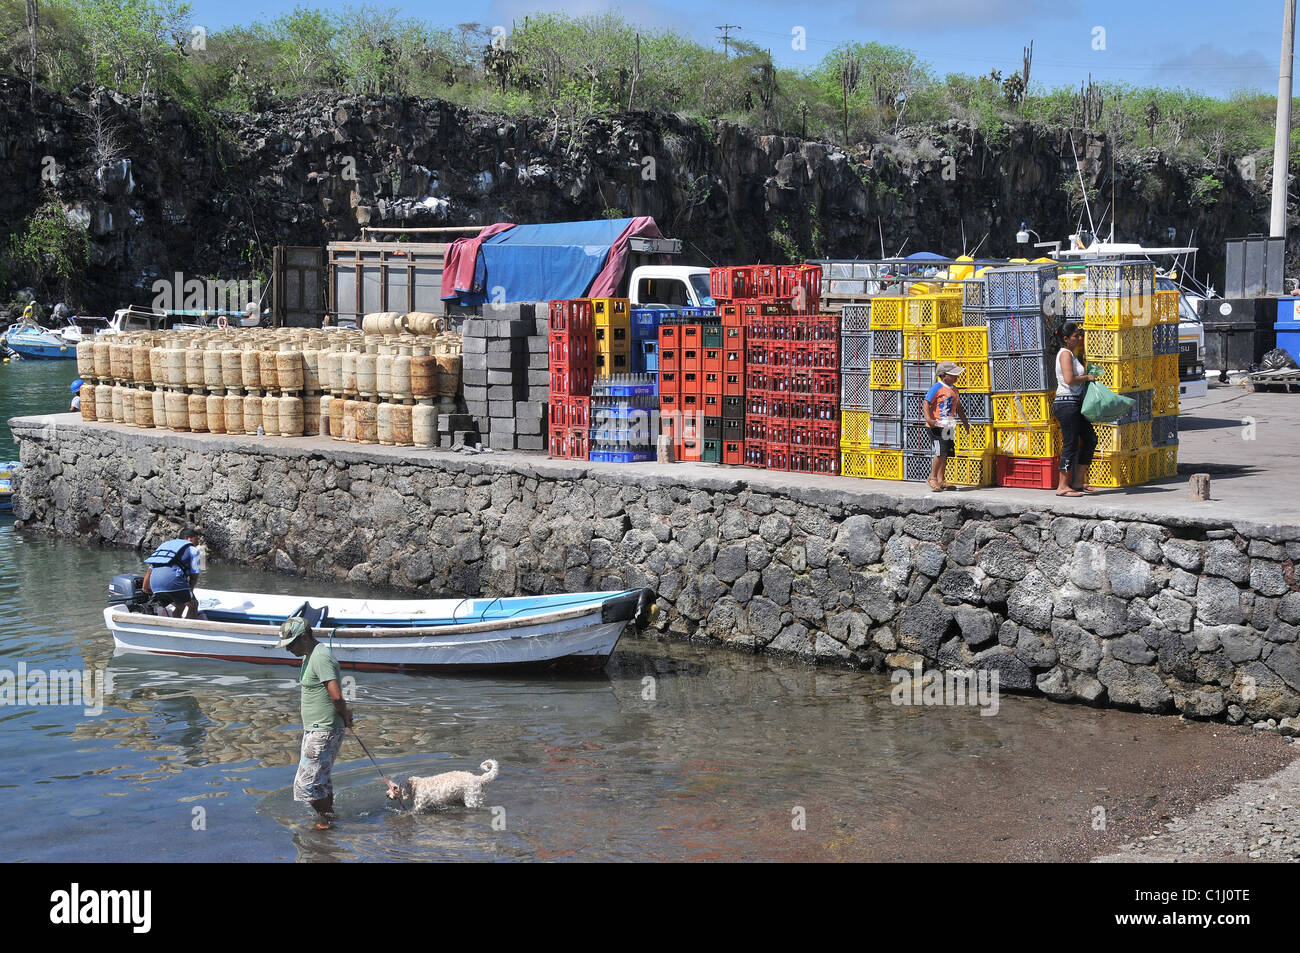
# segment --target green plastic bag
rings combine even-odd
[[[1081,412],[1083,417],[1093,423],[1112,423],[1127,414],[1135,403],[1135,399],[1114,393],[1105,385],[1097,381],[1091,381],[1088,386],[1082,404]]]

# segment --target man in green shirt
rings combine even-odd
[[[313,637],[304,619],[295,617],[287,620],[280,627],[280,639],[276,647],[283,648],[304,659],[300,672],[301,696],[301,716],[304,732],[299,766],[294,782],[294,800],[309,802],[319,816],[317,829],[328,829],[333,818],[333,792],[330,774],[343,740],[345,729],[352,727],[352,715],[342,695],[340,667],[330,651]]]

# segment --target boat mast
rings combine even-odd
[[[1296,12],[1296,0],[1285,0],[1275,136],[1270,233],[1271,237],[1286,237],[1288,166],[1292,96],[1293,53]]]

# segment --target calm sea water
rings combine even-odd
[[[526,859],[960,859],[1001,856],[1024,834],[1023,817],[1047,828],[1046,846],[1088,830],[1089,808],[1124,779],[1107,777],[1107,752],[1141,747],[1144,762],[1186,764],[1186,738],[1202,739],[1173,720],[1090,710],[1004,696],[998,717],[982,717],[975,707],[897,707],[887,676],[816,668],[690,644],[626,637],[605,673],[583,677],[482,677],[352,673],[358,731],[387,773],[424,775],[499,760],[501,775],[488,789],[487,808],[412,816],[389,805],[376,771],[349,737],[334,775],[340,823],[328,833],[310,830],[310,810],[291,799],[299,741],[297,672],[291,668],[115,654],[101,615],[106,582],[117,571],[138,571],[140,554],[23,534],[0,519],[0,690],[25,669],[112,675],[102,713],[78,705],[0,704],[0,861],[224,861]],[[0,416],[63,407],[66,365],[0,367]],[[218,563],[204,574],[210,587],[339,595],[361,592]]]
[[[0,365],[0,462],[18,458],[18,451],[6,421],[13,416],[68,412],[71,396],[70,385],[77,377],[75,360],[43,361],[14,360]]]

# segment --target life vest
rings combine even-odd
[[[188,550],[194,545],[185,539],[175,539],[164,543],[152,554],[144,560],[145,564],[153,567],[174,566],[184,569],[188,568],[185,561]]]

